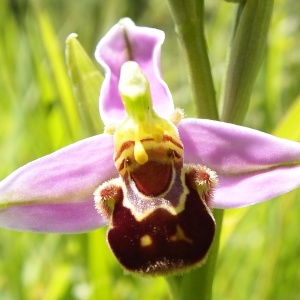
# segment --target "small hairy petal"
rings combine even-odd
[[[112,136],[103,134],[86,139],[80,141],[27,164],[14,172],[0,182],[0,226],[8,229],[45,232],[85,232],[102,226],[107,223],[96,211],[94,207],[93,192],[103,182],[118,175],[113,162],[113,145]]]
[[[300,144],[295,142],[275,137],[271,135],[255,130],[248,128],[227,123],[209,120],[187,119],[181,122],[178,126],[180,137],[184,145],[185,163],[199,163],[207,166],[217,172],[219,179],[219,184],[216,189],[212,203],[212,206],[216,208],[227,208],[240,207],[257,203],[270,199],[287,192],[300,186]]]
[[[105,79],[102,86],[99,102],[100,102],[100,115],[105,125],[115,122],[119,122],[124,119],[126,114],[119,93],[118,86],[121,66],[127,61],[132,60],[138,63],[150,83],[151,94],[153,101],[153,107],[158,114],[163,117],[168,117],[174,109],[174,106],[171,94],[166,84],[161,77],[160,68],[160,54],[161,46],[164,40],[164,32],[157,29],[145,27],[137,27],[130,19],[127,18],[122,20],[110,29],[108,33],[102,38],[97,46],[95,53],[95,57],[105,70]]]

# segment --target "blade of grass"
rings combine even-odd
[[[34,5],[35,11],[40,26],[41,34],[42,41],[44,44],[45,49],[52,67],[54,76],[59,94],[60,100],[63,104],[64,110],[65,110],[66,120],[70,133],[73,138],[77,137],[79,128],[79,118],[69,79],[67,73],[64,61],[64,56],[49,17],[44,9],[37,5]]]

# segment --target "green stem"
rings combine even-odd
[[[216,99],[210,64],[207,51],[206,41],[204,33],[204,0],[168,0],[175,25],[176,32],[182,47],[192,94],[192,99],[195,105],[197,117],[219,120]],[[212,297],[212,289],[216,262],[218,253],[219,243],[223,214],[223,210],[215,210],[214,214],[215,216],[217,229],[211,249],[206,262],[202,267],[197,268],[182,276],[170,276],[167,278],[174,300],[210,300]]]
[[[192,95],[192,99],[196,109],[197,116],[201,118],[218,119],[218,115],[215,92],[212,77],[210,64],[208,56],[204,31],[203,19],[204,9],[204,0],[168,0],[171,12],[175,25],[175,29],[182,47],[188,74]]]

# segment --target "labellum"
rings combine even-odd
[[[122,65],[119,88],[123,103],[127,113],[127,117],[123,123],[115,126],[114,139],[115,148],[114,161],[120,177],[104,183],[95,192],[95,205],[98,211],[109,220],[107,239],[109,246],[122,266],[129,272],[144,275],[163,275],[181,273],[204,262],[213,240],[215,228],[215,222],[210,209],[210,202],[217,179],[216,173],[204,166],[195,164],[183,164],[183,158],[184,150],[174,123],[158,116],[152,106],[149,84],[137,63],[130,61]],[[174,110],[174,116],[170,116],[170,120],[176,123],[181,119],[181,112]]]

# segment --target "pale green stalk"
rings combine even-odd
[[[192,100],[196,109],[196,115],[201,118],[218,119],[218,115],[215,92],[208,55],[206,41],[204,33],[203,15],[204,13],[204,0],[169,0],[169,5],[175,25],[175,29],[182,47],[184,57],[188,75],[191,91]]]
[[[168,0],[175,25],[176,32],[182,47],[190,84],[193,102],[195,106],[197,118],[206,118],[218,120],[218,115],[215,92],[204,32],[204,1],[191,0],[187,1],[181,0]],[[196,268],[190,272],[180,276],[169,276],[167,280],[170,286],[172,295],[175,300],[208,300],[212,298],[212,288],[215,268],[218,251],[223,214],[223,210],[215,210],[214,214],[217,228],[213,243],[207,261],[202,267]]]

